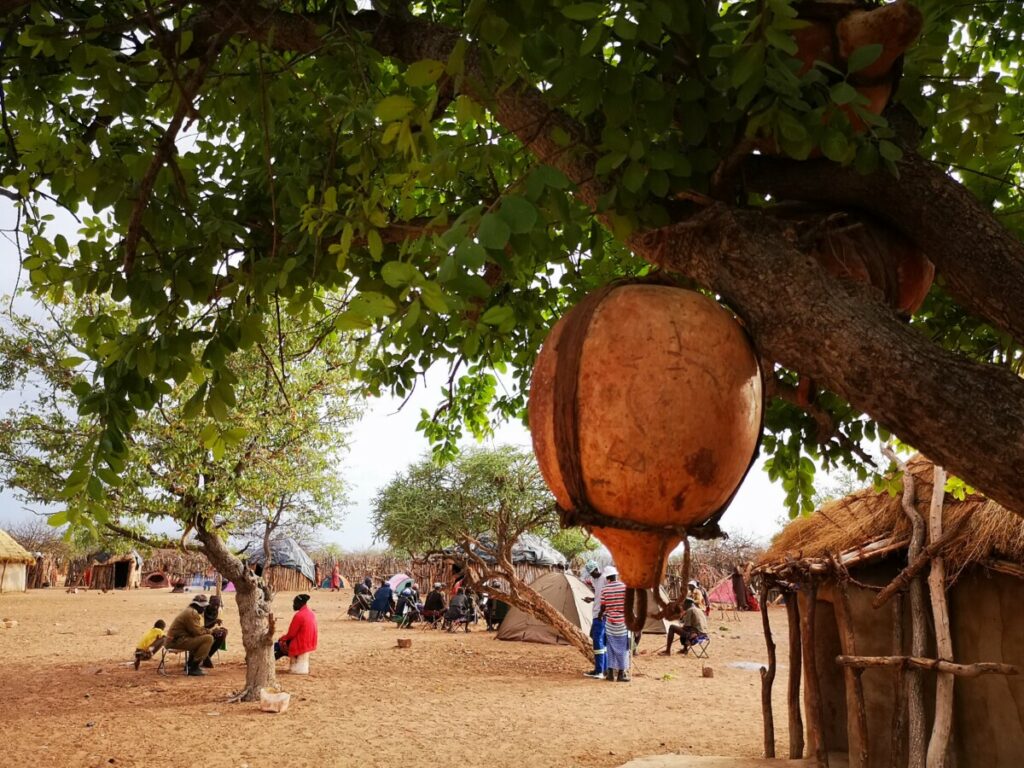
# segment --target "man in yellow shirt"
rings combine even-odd
[[[141,661],[150,659],[164,644],[166,635],[165,629],[166,625],[163,620],[157,620],[152,628],[147,631],[142,637],[138,643],[135,652],[134,668],[138,671]]]

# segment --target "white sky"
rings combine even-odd
[[[337,544],[349,551],[364,549],[373,545],[373,530],[369,519],[372,500],[378,490],[397,473],[422,456],[429,447],[425,438],[415,430],[422,407],[432,411],[439,401],[442,375],[428,378],[427,386],[420,385],[414,395],[400,412],[401,399],[388,397],[368,402],[362,421],[353,429],[350,448],[339,469],[349,483],[351,504],[339,531],[322,531],[321,540]],[[782,489],[770,483],[759,461],[752,469],[722,522],[723,529],[744,532],[765,539],[777,530],[785,514]],[[18,253],[8,234],[0,243],[0,296],[13,293],[18,272]],[[26,510],[8,489],[0,491],[0,527],[29,516],[33,510]],[[530,435],[518,422],[501,425],[491,443],[496,444],[512,444],[530,447]],[[68,216],[60,216],[52,232],[63,231],[71,242],[77,226]],[[8,229],[14,224],[14,214],[10,203],[5,201],[0,206],[0,228]],[[18,408],[18,396],[0,396],[0,414]],[[41,318],[44,314],[44,308],[22,300],[17,309]],[[22,274],[21,285],[27,285],[27,275]]]

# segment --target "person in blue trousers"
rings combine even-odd
[[[594,669],[585,673],[585,676],[594,679],[604,679],[607,666],[607,658],[605,632],[605,621],[599,614],[599,600],[600,592],[605,583],[606,578],[595,561],[588,561],[585,566],[590,584],[594,590],[594,598],[584,598],[593,605],[592,621],[590,635],[593,643],[595,663]]]

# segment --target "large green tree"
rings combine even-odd
[[[131,323],[127,311],[109,302],[69,302],[52,313],[52,321],[45,324],[15,315],[0,327],[0,380],[5,390],[21,389],[24,402],[4,415],[0,437],[0,479],[27,503],[52,505],[51,525],[71,523],[72,531],[98,540],[199,549],[224,577],[234,582],[247,664],[246,685],[239,696],[249,700],[274,681],[272,589],[227,546],[229,537],[256,533],[263,547],[282,526],[336,525],[343,511],[345,485],[338,468],[348,428],[359,413],[350,400],[351,351],[340,337],[311,347],[311,337],[298,319],[261,329],[260,338],[281,331],[265,348],[262,340],[219,367],[220,381],[231,381],[230,421],[220,421],[215,412],[203,413],[192,384],[165,387],[156,402],[138,419],[121,455],[98,469],[94,480],[78,459],[105,434],[99,414],[76,414],[77,394],[89,389],[87,358],[97,354],[90,327]],[[175,539],[151,533],[158,524],[178,528]],[[88,478],[83,486],[73,482],[76,474]]]
[[[628,0],[621,2],[494,0],[356,3],[333,0],[3,0],[0,4],[3,78],[0,105],[0,180],[22,215],[31,283],[41,295],[107,293],[131,307],[132,327],[98,329],[98,368],[81,406],[104,419],[105,433],[72,485],[91,482],[105,460],[126,451],[126,437],[167,380],[183,384],[197,369],[211,381],[195,393],[216,414],[233,385],[216,381],[219,365],[264,315],[309,308],[324,331],[356,331],[377,351],[360,373],[367,392],[408,392],[428,366],[443,361],[452,372],[443,403],[422,425],[443,455],[463,430],[486,431],[488,413],[519,414],[535,351],[554,319],[586,291],[612,278],[659,268],[720,297],[744,321],[764,362],[771,396],[764,447],[794,506],[810,504],[814,463],[862,465],[861,441],[883,426],[1016,512],[1024,513],[1024,383],[1019,376],[1024,327],[1024,247],[1022,243],[1020,3],[918,1],[924,30],[903,61],[898,93],[883,117],[873,115],[854,86],[881,49],[870,43],[804,71],[793,55],[800,16],[845,14],[851,3],[781,0]],[[833,276],[808,255],[835,222],[906,237],[935,263],[939,279],[909,323],[868,287]],[[44,215],[50,202],[82,215],[82,230],[71,239],[56,233]],[[501,391],[495,374],[512,365],[520,386]],[[815,381],[816,397],[801,396],[797,378]],[[345,290],[347,301],[329,305],[324,291]],[[197,309],[210,323],[192,324]]]
[[[591,660],[593,656],[590,639],[520,577],[513,562],[513,548],[525,534],[550,535],[559,529],[554,499],[545,484],[533,455],[523,449],[507,446],[494,449],[472,449],[443,466],[426,457],[395,476],[374,499],[373,518],[377,538],[386,540],[391,547],[419,557],[446,555],[464,563],[469,583],[476,590],[511,604],[552,626],[564,639]]]

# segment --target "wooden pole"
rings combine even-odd
[[[768,667],[760,667],[762,709],[764,732],[764,758],[775,758],[775,739],[774,720],[772,706],[772,688],[776,673],[776,646],[772,635],[768,613],[768,589],[766,580],[762,578],[760,591],[762,622],[768,657]]]
[[[859,761],[858,768],[869,768],[870,763],[867,719],[863,685],[861,678],[863,668],[843,667],[847,693],[852,696],[854,704],[853,733],[851,747],[856,744]],[[842,615],[839,625],[844,641],[843,645],[849,655],[856,655],[856,640],[852,625],[852,614],[846,581],[841,581],[838,586],[841,600]]]
[[[817,585],[812,581],[808,582],[807,594],[808,598],[807,610],[801,612],[801,637],[806,668],[806,682],[805,693],[807,709],[807,725],[811,748],[814,754],[815,765],[819,768],[829,768],[827,747],[824,740],[822,704],[815,652],[815,620]]]
[[[876,595],[872,602],[873,608],[879,608],[883,605],[898,592],[904,590],[913,578],[923,571],[935,555],[939,551],[951,540],[959,536],[960,530],[970,517],[965,515],[955,523],[953,528],[937,538],[930,536],[930,543],[924,549],[918,558],[914,560],[905,568],[880,592]]]
[[[894,705],[892,723],[891,748],[891,768],[902,768],[905,739],[906,706],[905,667],[901,665],[895,668],[894,685]],[[893,624],[892,637],[893,655],[900,656],[904,655],[903,640],[903,593],[897,593],[892,604]]]
[[[907,671],[908,722],[909,728],[907,768],[926,768],[927,742],[922,675],[920,671],[912,667]],[[901,505],[903,512],[911,520],[912,532],[908,550],[908,563],[912,563],[920,556],[925,540],[925,522],[916,508],[916,497],[914,477],[890,447],[886,446],[882,452],[899,467],[903,474],[903,490]],[[910,581],[909,588],[911,619],[911,654],[916,657],[924,657],[927,645],[927,624],[924,588],[919,575]]]
[[[954,681],[956,677],[951,673],[939,671],[936,682],[935,715],[927,753],[927,765],[931,768],[945,768],[952,730]],[[938,658],[951,661],[954,657],[947,602],[944,560],[940,555],[932,559],[928,582]],[[947,476],[943,468],[936,465],[933,469],[933,490],[929,515],[929,541],[934,543],[942,539],[944,488]]]
[[[836,659],[836,663],[842,666],[866,668],[877,667],[904,667],[922,671],[935,671],[962,677],[974,678],[987,674],[1017,675],[1021,672],[1018,667],[1008,664],[992,662],[981,662],[970,664],[960,664],[938,659],[934,659],[912,656],[880,656],[872,657],[839,655]]]
[[[804,750],[804,732],[801,712],[800,691],[802,668],[800,613],[796,593],[791,591],[786,593],[785,600],[786,604],[789,636],[789,671],[787,701],[788,705],[789,759],[802,759]]]

